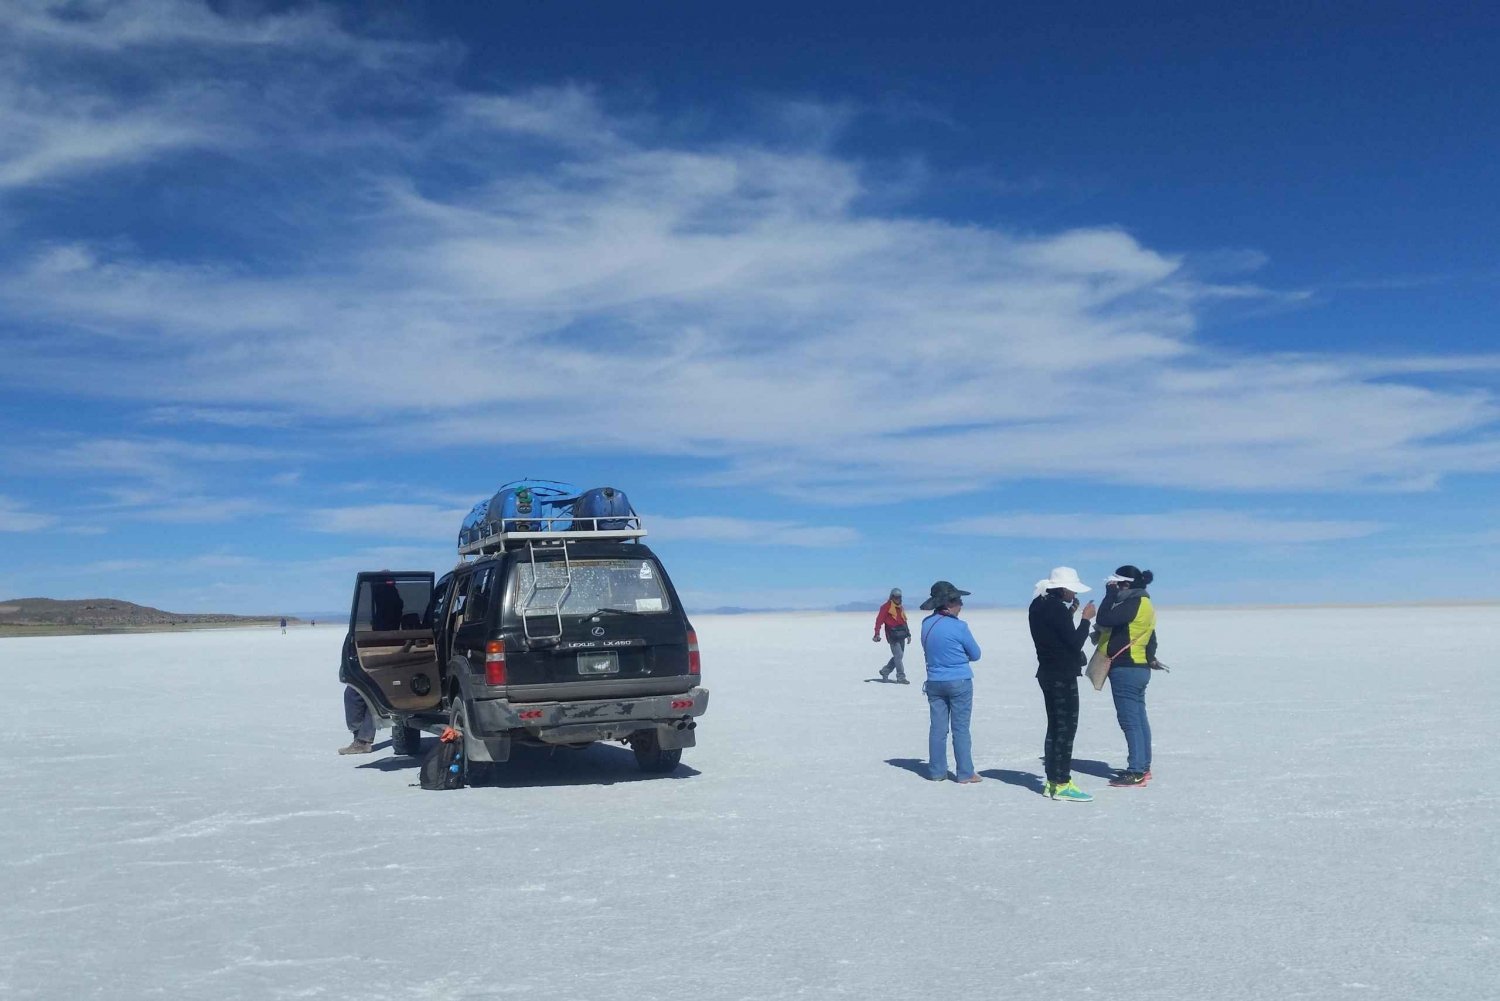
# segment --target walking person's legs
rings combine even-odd
[[[928,681],[924,686],[930,710],[928,779],[941,780],[947,776],[947,743],[950,724],[950,707],[945,683]]]
[[[906,677],[904,669],[904,656],[905,640],[888,640],[892,655],[887,665],[887,671],[894,669],[897,681],[906,682]]]
[[[973,684],[972,679],[949,683],[954,686],[950,699],[956,777],[958,782],[969,782],[978,781],[971,755],[970,723],[973,703]]]

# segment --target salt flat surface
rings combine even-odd
[[[1022,612],[977,612],[968,616],[987,655],[979,666],[973,738],[983,784],[927,783],[906,766],[925,756],[926,713],[915,652],[912,687],[863,683],[885,659],[869,638],[872,615],[699,618],[710,708],[677,776],[643,778],[620,746],[521,756],[497,787],[438,794],[416,789],[414,760],[332,753],[345,741],[336,673],[339,628],[0,640],[0,674],[11,710],[0,756],[0,995],[13,999],[425,999],[1118,998],[1122,999],[1489,998],[1500,996],[1500,798],[1500,689],[1494,677],[1500,620],[1491,608],[1161,612],[1162,656],[1175,670],[1150,682],[1156,780],[1148,789],[1110,790],[1101,774],[1125,755],[1108,696],[1084,685],[1076,780],[1098,798],[1088,806],[1051,802],[1036,794],[1044,721]]]

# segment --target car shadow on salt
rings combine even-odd
[[[511,788],[574,785],[608,785],[631,782],[684,779],[699,776],[701,772],[683,763],[669,773],[645,773],[639,769],[633,752],[627,747],[597,743],[581,749],[513,747],[510,761],[490,767],[489,774],[480,787]],[[389,756],[360,765],[360,769],[388,772],[419,769],[423,759],[438,743],[434,740],[422,740],[417,756]]]

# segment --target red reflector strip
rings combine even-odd
[[[688,709],[692,708],[694,704],[692,700],[674,700],[671,704],[671,708],[675,710],[680,709]]]
[[[518,714],[520,719],[525,720],[540,719],[545,714],[540,710],[531,710],[527,711],[523,711]]]

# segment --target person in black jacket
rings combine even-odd
[[[1078,788],[1071,779],[1071,761],[1079,714],[1078,679],[1086,659],[1082,651],[1090,630],[1089,620],[1095,616],[1095,606],[1091,600],[1081,611],[1081,620],[1075,625],[1073,615],[1078,609],[1077,593],[1090,591],[1071,567],[1056,567],[1047,578],[1036,584],[1036,595],[1029,608],[1029,625],[1038,660],[1037,680],[1042,692],[1048,722],[1044,746],[1046,780],[1043,793],[1050,798],[1073,802],[1089,802],[1093,797]]]

